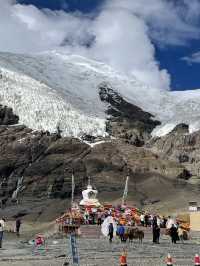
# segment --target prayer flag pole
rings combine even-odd
[[[72,173],[72,188],[71,201],[71,207],[73,207],[74,199],[74,192],[75,188],[74,175],[74,170]]]
[[[127,198],[128,192],[128,188],[129,176],[127,176],[125,184],[125,186],[122,199],[122,207],[125,203]]]

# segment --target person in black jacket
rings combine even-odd
[[[21,220],[22,219],[18,218],[16,220],[16,233],[18,237],[19,235],[19,233],[21,225]]]
[[[144,218],[145,222],[145,226],[148,227],[149,225],[149,215],[147,214],[146,213]]]
[[[170,234],[172,242],[172,243],[176,244],[176,242],[178,239],[178,233],[177,229],[173,223],[172,226],[170,229]]]
[[[157,222],[157,218],[155,215],[153,218],[152,228],[153,238],[153,243],[159,244],[160,232],[160,227],[159,227]]]
[[[112,243],[113,236],[114,230],[113,223],[110,223],[108,228],[109,234],[108,232],[109,238],[109,242]]]

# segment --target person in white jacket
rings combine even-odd
[[[2,218],[0,220],[0,248],[2,248],[3,237],[5,225],[5,220],[6,219]]]
[[[145,216],[146,215],[142,214],[140,216],[140,221],[142,226],[146,225],[145,224]]]

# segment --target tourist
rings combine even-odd
[[[145,222],[144,218],[145,218],[144,214],[141,214],[140,217],[140,221],[142,226],[144,226]]]
[[[159,227],[157,222],[157,218],[155,215],[153,218],[152,227],[153,239],[153,243],[159,244],[160,232],[160,227]]]
[[[34,241],[34,246],[35,252],[39,252],[37,251],[41,250],[45,248],[45,240],[44,236],[39,234],[40,235],[36,235],[36,237]]]
[[[19,235],[19,233],[21,225],[21,219],[19,218],[17,218],[16,221],[15,225],[16,223],[16,233],[18,237]]]
[[[153,220],[154,216],[151,214],[149,217],[149,223],[152,228],[153,225]]]
[[[156,243],[157,239],[157,231],[156,230],[157,226],[157,222],[156,215],[153,219],[152,223],[152,227],[153,239],[153,243]]]
[[[124,236],[125,232],[125,228],[121,223],[117,229],[117,233],[119,236],[121,240],[121,242],[124,242],[125,241]]]
[[[102,214],[103,213],[99,212],[97,214],[97,225],[101,226],[102,222]]]
[[[104,222],[105,218],[105,213],[103,212],[101,212],[101,224]]]
[[[167,222],[166,223],[166,227],[167,229],[171,229],[172,225],[174,224],[175,226],[175,222],[173,218],[170,217],[172,216],[168,216]]]
[[[160,234],[161,222],[162,222],[160,217],[158,215],[157,218],[157,229],[156,227],[157,233],[157,244],[159,244]]]
[[[135,226],[135,222],[136,224],[134,217],[132,217],[131,220],[131,226]]]
[[[149,215],[147,214],[145,214],[144,218],[145,222],[145,226],[148,227],[149,225]]]
[[[178,228],[178,237],[183,244],[184,240],[183,242],[184,239],[184,231],[180,225]]]
[[[0,223],[0,248],[2,248],[3,237],[5,225],[5,219],[3,218],[1,218]]]
[[[89,224],[89,214],[87,210],[84,212],[84,217],[83,215],[84,219],[84,223],[86,224]]]
[[[112,215],[112,211],[111,207],[108,211],[108,216],[111,216]]]
[[[167,220],[167,219],[164,215],[163,217],[163,228],[166,228]]]
[[[93,224],[94,226],[95,222],[95,216],[96,216],[94,212],[93,211],[90,215],[90,224]]]
[[[113,236],[114,230],[113,223],[110,223],[108,227],[108,230],[109,234],[108,232],[109,238],[109,242],[112,243]]]
[[[120,266],[127,266],[127,252],[124,250],[123,249],[122,255],[120,257]]]
[[[157,224],[160,229],[161,224],[161,220],[159,216],[157,216]]]
[[[172,243],[176,244],[176,242],[178,239],[178,233],[177,228],[173,223],[172,226],[170,229],[170,234],[172,242]]]

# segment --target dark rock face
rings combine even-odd
[[[11,195],[16,188],[18,178],[23,176],[23,184],[24,188],[22,194],[28,196],[47,196],[47,194],[51,197],[67,197],[71,189],[71,175],[73,167],[75,167],[79,173],[80,182],[85,176],[85,170],[79,161],[81,161],[81,157],[88,150],[88,146],[74,139],[62,138],[58,138],[54,135],[44,134],[40,132],[35,132],[33,133],[29,130],[25,128],[20,128],[22,129],[12,127],[7,129],[4,133],[5,137],[10,139],[10,135],[14,134],[15,140],[11,141],[6,145],[3,137],[1,137],[0,146],[0,176],[7,181],[7,188],[3,196]]]
[[[139,174],[144,176],[157,174],[174,179],[179,176],[184,179],[185,169],[177,163],[169,162],[160,159],[154,154],[141,148],[137,148],[116,140],[108,143],[103,143],[98,145],[91,149],[88,145],[76,139],[70,138],[59,138],[55,135],[51,135],[43,132],[35,132],[23,126],[14,126],[10,127],[0,126],[0,165],[1,197],[11,197],[13,193],[16,189],[19,178],[23,176],[23,189],[19,195],[34,197],[66,198],[70,196],[71,190],[71,175],[73,170],[76,180],[76,192],[80,194],[81,190],[87,182],[87,176],[92,176],[99,189],[115,190],[117,177],[120,176],[117,182],[121,183],[121,178],[125,176],[129,172],[135,175]]]
[[[17,124],[19,120],[19,117],[14,114],[13,113],[12,109],[7,107],[8,106],[4,106],[0,105],[0,125],[8,125]]]
[[[182,124],[178,124],[171,132],[172,133],[181,134],[185,134],[189,133],[189,126],[187,124],[181,123]]]
[[[60,138],[56,135],[43,132],[36,132],[23,126],[11,126],[13,127],[0,126],[0,199],[10,199],[16,190],[19,179],[23,177],[22,186],[19,193],[20,197],[60,198],[67,198],[71,196],[71,176],[73,170],[75,177],[77,195],[80,195],[87,182],[87,177],[92,176],[95,184],[100,191],[121,191],[122,187],[123,179],[128,173],[133,176],[140,175],[142,180],[145,176],[161,175],[160,176],[176,179],[179,175],[183,179],[185,169],[178,164],[161,160],[154,154],[142,148],[138,148],[117,140],[100,144],[91,149],[88,145],[76,139],[70,138]]]
[[[193,176],[200,177],[200,131],[195,132],[191,134],[188,133],[188,126],[182,124],[177,126],[174,130],[165,136],[158,138],[151,139],[147,145],[152,151],[156,153],[165,160],[170,160],[179,163],[184,166],[189,174],[186,174],[187,178]]]
[[[152,119],[154,117],[149,113],[144,111],[140,108],[126,101],[121,95],[116,92],[105,83],[102,83],[99,87],[99,93],[100,99],[104,102],[108,104],[107,114],[109,115],[107,126],[107,131],[112,135],[121,138],[126,139],[128,143],[132,144],[136,146],[140,146],[144,145],[145,141],[150,137],[150,134],[155,127],[160,124],[160,122]]]

